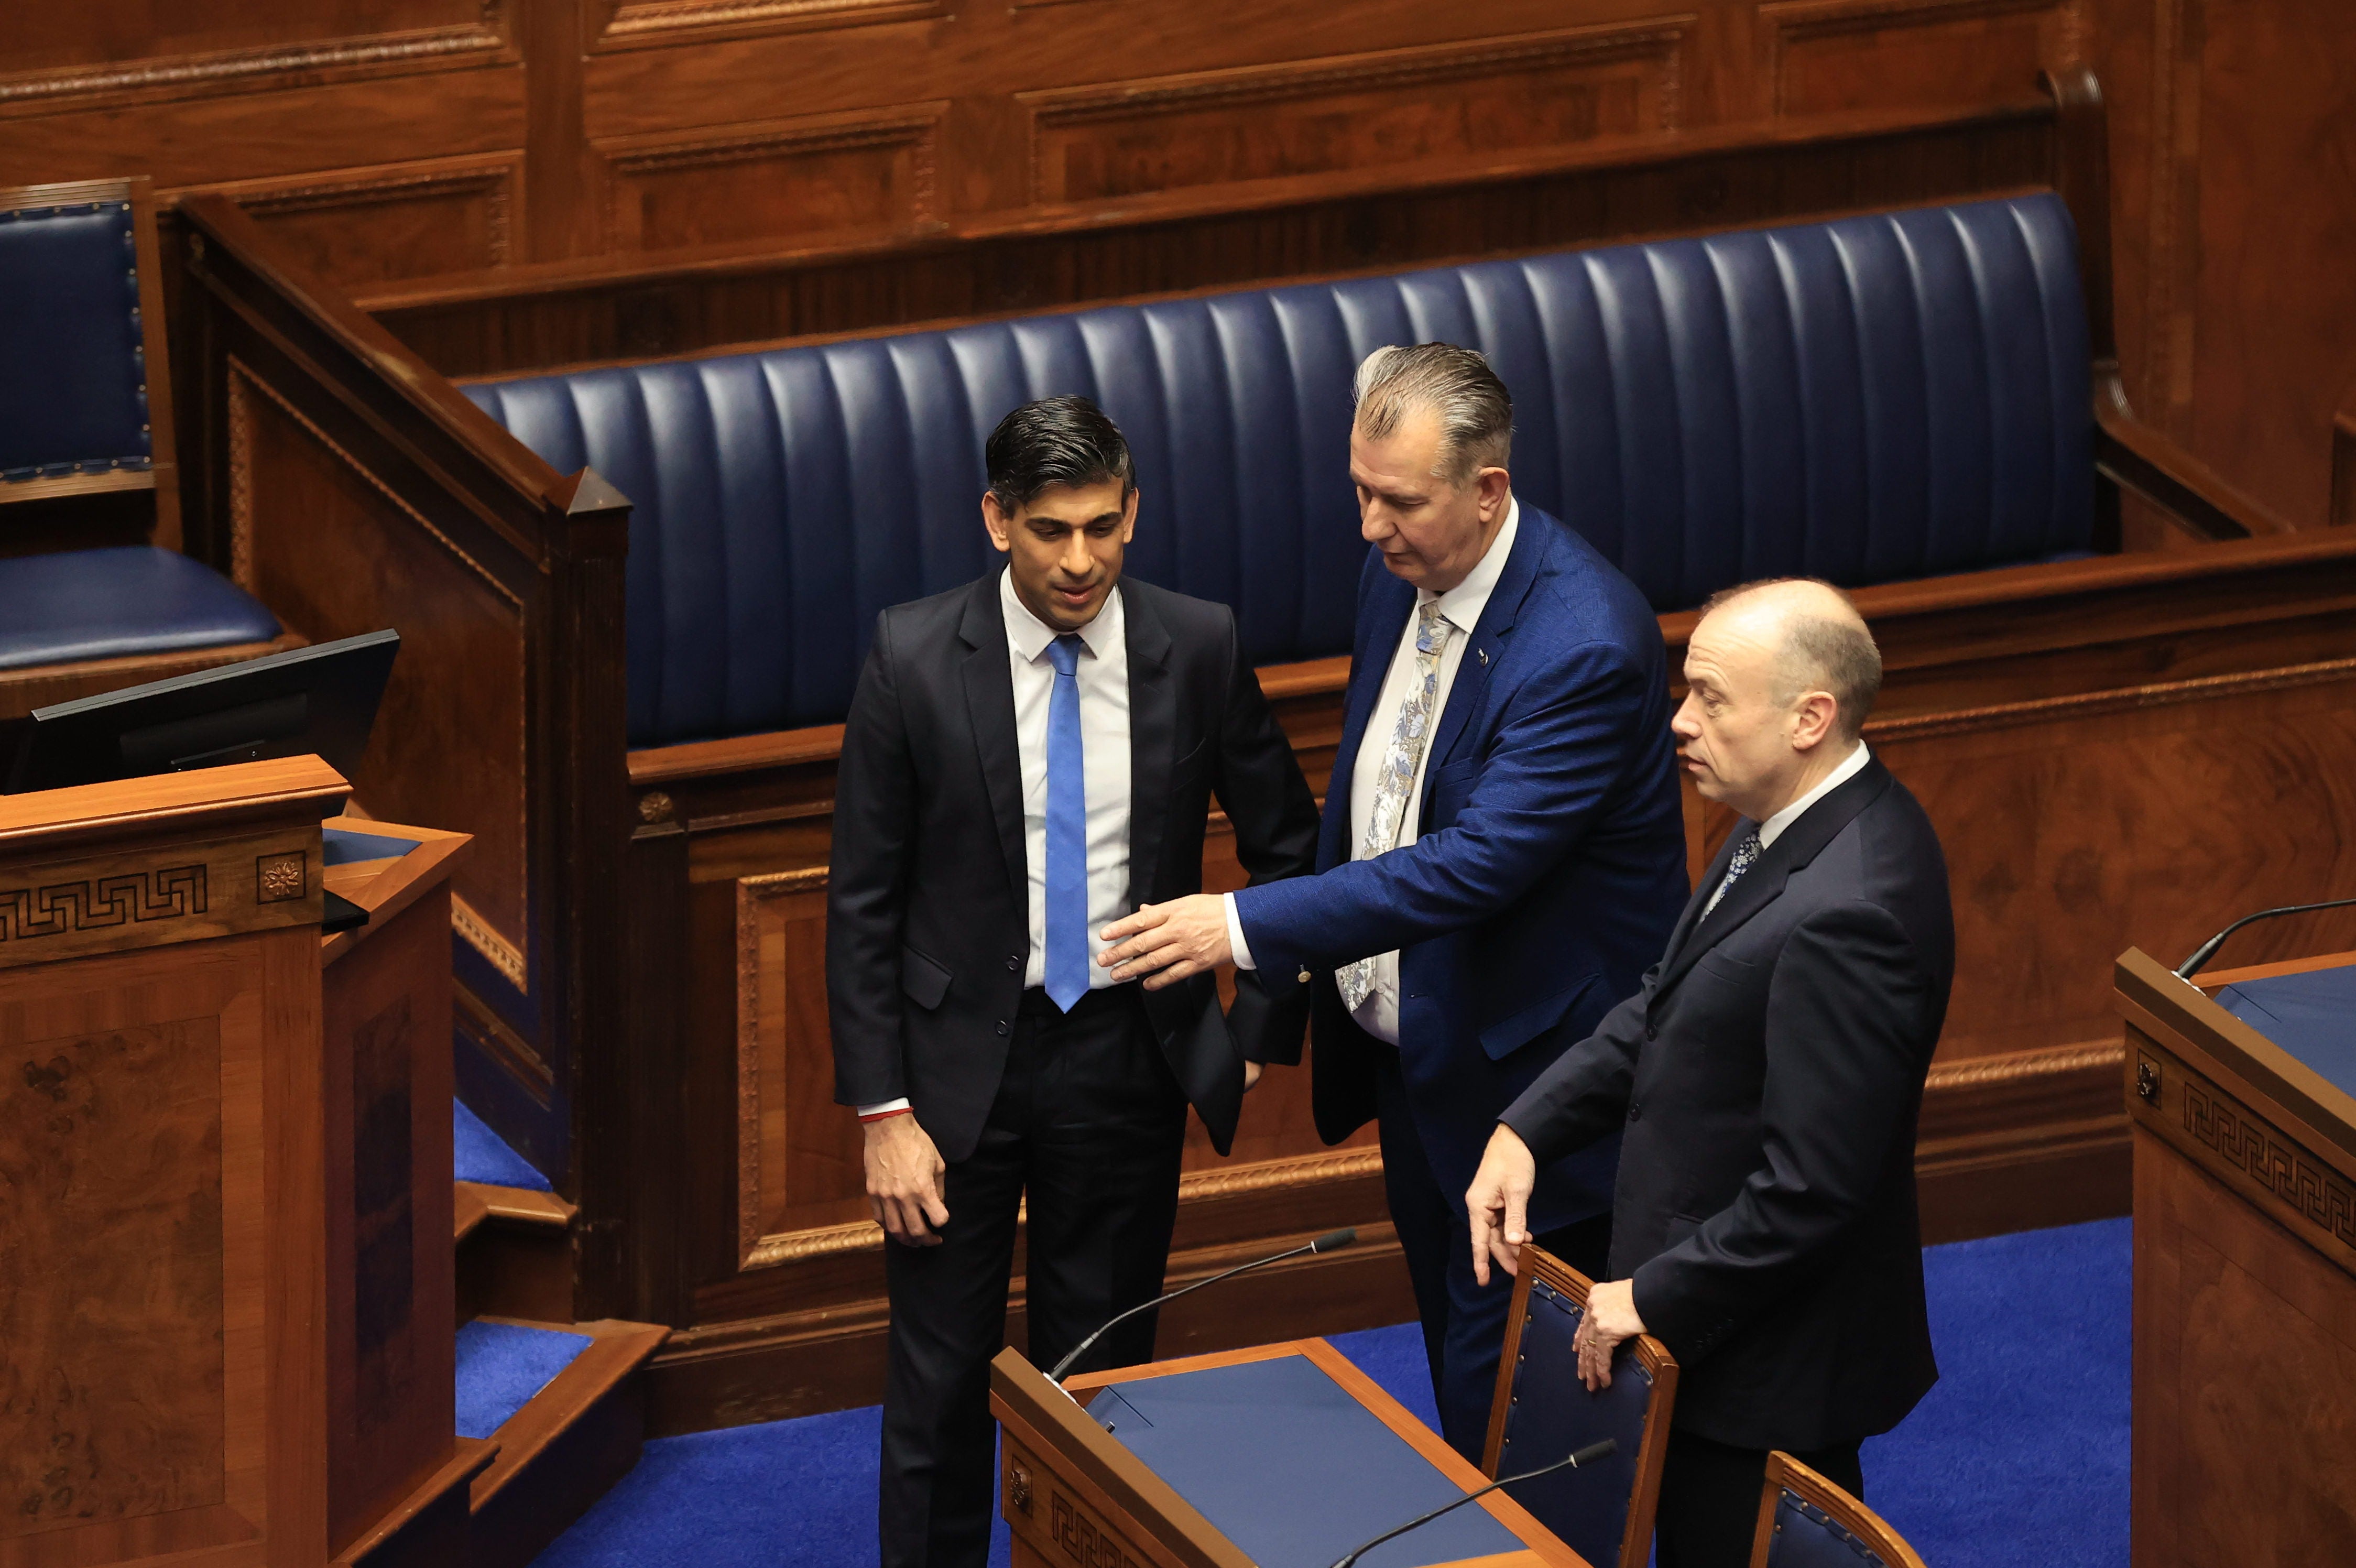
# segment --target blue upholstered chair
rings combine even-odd
[[[1646,1335],[1622,1345],[1616,1353],[1611,1387],[1590,1394],[1580,1381],[1574,1341],[1590,1283],[1585,1277],[1538,1248],[1525,1247],[1521,1257],[1484,1458],[1484,1472],[1493,1477],[1538,1467],[1606,1437],[1618,1440],[1618,1452],[1601,1463],[1508,1487],[1506,1492],[1596,1568],[1645,1568],[1678,1376],[1676,1360],[1659,1341]]]
[[[178,550],[181,534],[155,222],[143,179],[0,189],[0,530],[27,512],[7,503],[49,501],[69,508],[110,491],[152,491],[155,521],[148,543],[0,557],[0,718],[20,714],[26,706],[178,672],[180,669],[267,650],[281,633],[276,618],[249,594]]]
[[[1770,1454],[1751,1568],[1926,1568],[1922,1558],[1881,1519],[1853,1496],[1788,1455],[1780,1452]]]

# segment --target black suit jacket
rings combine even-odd
[[[1930,822],[1909,792],[1875,759],[1793,822],[1705,919],[1698,913],[1731,856],[1731,838],[1690,903],[1645,986],[1558,1061],[1503,1117],[1544,1161],[1625,1126],[1615,1196],[1612,1274],[1633,1278],[1637,1312],[1682,1365],[1675,1424],[1708,1438],[1749,1448],[1811,1449],[1849,1444],[1894,1426],[1937,1379],[1924,1304],[1913,1167],[1916,1118],[1952,983],[1954,937],[1944,861]]]
[[[945,1159],[958,1162],[974,1150],[1001,1079],[1028,955],[1028,883],[1019,745],[998,573],[974,584],[884,611],[847,719],[836,797],[829,891],[828,982],[838,1101],[860,1105],[906,1096]],[[1239,645],[1229,608],[1123,579],[1132,748],[1129,903],[1159,902],[1199,891],[1209,796],[1215,792],[1235,828],[1237,856],[1255,883],[1312,870],[1319,822],[1312,797]],[[1288,973],[1239,976],[1235,1006],[1223,1019],[1215,980],[1206,973],[1144,996],[1147,1015],[1177,1080],[1224,1155],[1240,1112],[1243,1059],[1296,1058],[1309,990]]]

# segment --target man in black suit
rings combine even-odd
[[[1027,1196],[1029,1348],[1034,1363],[1051,1365],[1112,1316],[1160,1294],[1174,1218],[1188,1104],[1224,1154],[1261,1062],[1297,1052],[1309,999],[1294,975],[1244,975],[1225,1017],[1210,974],[1150,994],[1094,962],[1106,925],[1141,906],[1199,891],[1208,798],[1215,792],[1254,882],[1309,872],[1319,830],[1313,800],[1239,645],[1230,609],[1120,578],[1139,503],[1129,449],[1113,423],[1085,398],[1060,397],[1017,408],[989,438],[983,522],[1008,565],[972,585],[884,611],[848,716],[837,789],[829,899],[828,973],[838,1101],[860,1108],[869,1200],[885,1231],[890,1331],[879,1513],[884,1568],[980,1568],[986,1555],[995,1484],[986,1367],[1001,1344],[1018,1209]],[[1082,1369],[1151,1359],[1155,1315],[1144,1314],[1099,1340]]]
[[[1861,1496],[1860,1440],[1895,1426],[1936,1380],[1924,1303],[1913,1166],[1917,1114],[1952,983],[1954,939],[1944,862],[1929,819],[1858,737],[1880,681],[1880,660],[1866,626],[1843,594],[1823,583],[1786,580],[1736,588],[1711,600],[1687,645],[1687,696],[1672,724],[1699,792],[1744,817],[1701,882],[1641,993],[1615,1009],[1505,1112],[1468,1194],[1477,1273],[1494,1257],[1509,1270],[1528,1235],[1524,1212],[1536,1165],[1625,1127],[1614,1197],[1611,1281],[1595,1285],[1580,1337],[1580,1375],[1590,1390],[1609,1382],[1612,1349],[1646,1331],[1665,1342],[1682,1369],[1657,1519],[1662,1568],[1739,1568],[1749,1562],[1767,1451],[1782,1448]]]

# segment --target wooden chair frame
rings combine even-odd
[[[1927,1568],[1923,1561],[1896,1531],[1856,1497],[1786,1453],[1775,1451],[1769,1455],[1750,1568],[1767,1568],[1776,1532],[1776,1519],[1782,1496],[1785,1490],[1817,1508],[1866,1543],[1890,1568]]]
[[[151,454],[149,467],[0,482],[0,510],[26,503],[112,493],[152,491],[155,511],[147,542],[159,548],[186,553],[175,416],[173,369],[165,308],[164,263],[151,180],[140,177],[0,188],[0,210],[125,201],[132,209]],[[0,671],[0,721],[20,718],[34,708],[303,646],[305,638],[284,632],[269,641],[46,664]],[[236,565],[233,552],[207,562],[228,576]]]
[[[0,188],[0,210],[127,201],[132,210],[151,452],[149,467],[0,482],[0,504],[105,492],[152,489],[156,497],[153,543],[177,552],[182,542],[180,496],[172,404],[172,375],[165,318],[161,253],[151,181],[145,177],[123,178]]]
[[[1650,1547],[1679,1373],[1678,1363],[1665,1345],[1651,1335],[1639,1335],[1629,1346],[1635,1361],[1654,1381],[1654,1394],[1646,1413],[1636,1466],[1636,1477],[1620,1552],[1619,1568],[1644,1568]],[[1483,1471],[1493,1479],[1498,1475],[1524,1326],[1529,1318],[1529,1300],[1534,1282],[1542,1282],[1584,1307],[1593,1283],[1580,1273],[1534,1244],[1522,1248],[1483,1454]]]

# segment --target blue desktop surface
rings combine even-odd
[[[2356,1096],[2356,964],[2237,983],[2222,988],[2215,998],[2222,1006],[2345,1093]]]
[[[1261,1568],[1326,1568],[1364,1541],[1463,1495],[1463,1490],[1312,1361],[1297,1355],[1134,1380],[1101,1390],[1088,1412]],[[1522,1541],[1474,1502],[1365,1556],[1361,1568],[1416,1568],[1522,1551]]]
[[[402,856],[417,848],[417,841],[388,835],[370,834],[348,830],[327,828],[323,830],[323,858],[326,865],[332,865]]]

